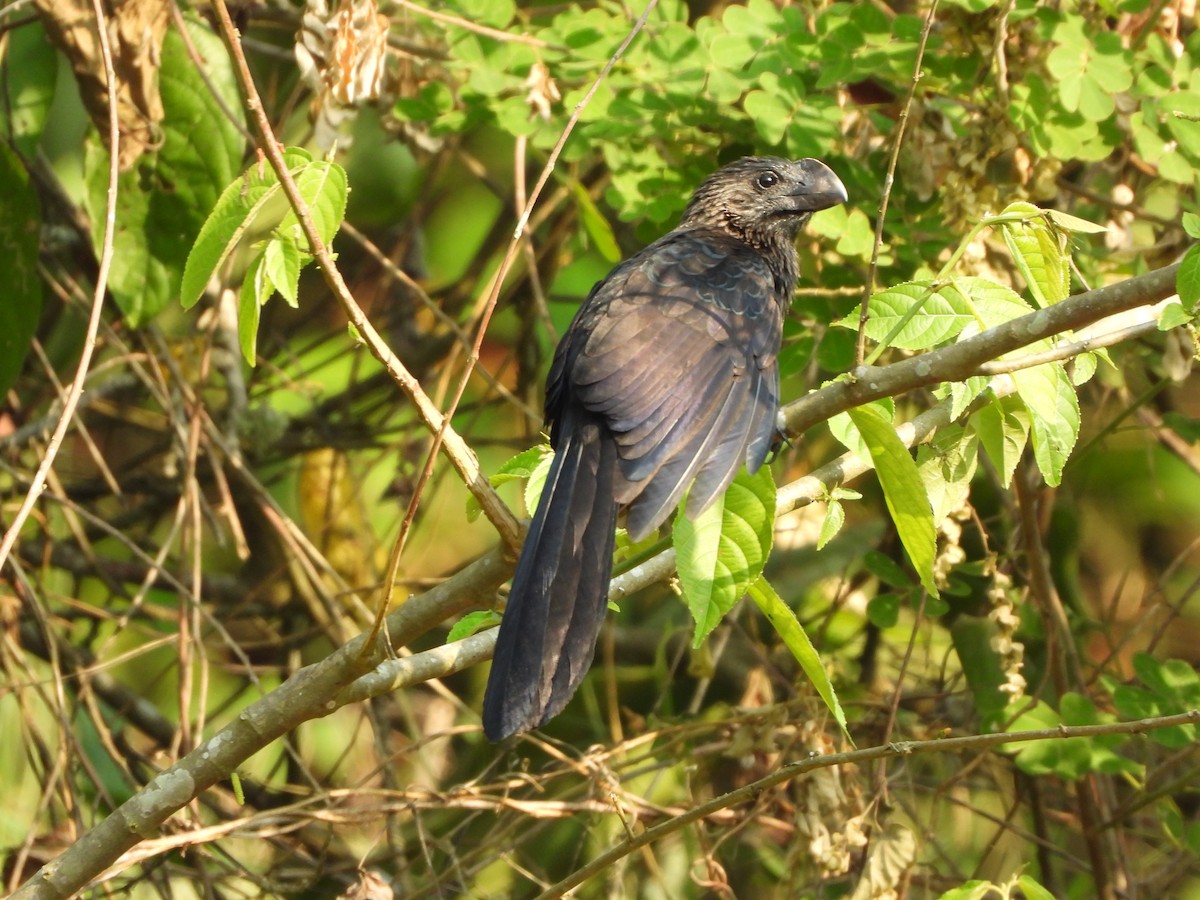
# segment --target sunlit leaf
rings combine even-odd
[[[673,528],[677,567],[685,599],[696,623],[694,645],[698,646],[761,573],[773,541],[775,506],[775,486],[769,467],[763,466],[753,476],[742,470],[725,493],[694,519],[682,514],[676,516]]]
[[[849,415],[865,442],[875,466],[888,508],[903,546],[923,586],[932,597],[938,595],[933,569],[936,547],[936,536],[931,505],[916,464],[890,424],[870,408],[861,407],[850,411]]]
[[[1028,217],[1021,221],[1003,223],[1001,230],[1012,257],[1038,305],[1044,307],[1061,302],[1069,294],[1069,260],[1058,234],[1050,228],[1040,210],[1029,203],[1019,202],[1008,205],[1003,214],[1022,213]]]
[[[748,589],[749,595],[770,622],[803,670],[845,734],[849,738],[846,719],[835,690],[817,651],[792,609],[778,594],[765,578],[759,576]]]

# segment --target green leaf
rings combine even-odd
[[[1030,775],[1054,774],[1066,780],[1075,780],[1091,772],[1138,775],[1143,768],[1140,764],[1114,751],[1126,739],[1123,735],[1092,738],[1055,738],[1029,743],[1005,752],[1014,752],[1017,766]],[[1084,696],[1069,692],[1061,697],[1061,717],[1041,700],[1017,717],[1008,731],[1051,729],[1063,725],[1091,725],[1116,721],[1112,714],[1100,714],[1091,700]]]
[[[954,287],[961,292],[982,329],[992,328],[1012,319],[1030,313],[1033,308],[1018,294],[1009,287],[982,277],[955,278]]]
[[[1078,386],[1085,384],[1093,377],[1098,367],[1099,356],[1098,352],[1084,352],[1075,357],[1069,368],[1069,372],[1072,384]]]
[[[1055,209],[1044,210],[1046,216],[1058,227],[1063,230],[1075,233],[1096,234],[1109,232],[1107,226],[1095,223]]]
[[[1101,32],[1093,35],[1085,34],[1081,18],[1073,17],[1056,28],[1054,36],[1059,43],[1047,58],[1047,69],[1056,79],[1063,107],[1070,112],[1078,112],[1093,123],[1107,120],[1116,111],[1113,96],[1126,90],[1132,85],[1133,75],[1128,56],[1116,34]]]
[[[724,495],[693,519],[685,515],[676,515],[673,528],[678,572],[684,595],[696,625],[694,644],[697,648],[761,573],[773,540],[776,489],[769,467],[763,466],[753,476],[741,471]]]
[[[1197,311],[1197,307],[1200,302],[1200,243],[1189,248],[1184,257],[1177,272],[1176,288],[1184,308],[1193,313]]]
[[[908,282],[884,289],[873,295],[868,306],[869,316],[866,333],[873,341],[906,350],[924,350],[949,341],[975,320],[969,309],[962,301],[962,295],[956,291],[935,291],[931,282]],[[836,324],[857,330],[861,313],[861,305]]]
[[[864,568],[883,583],[895,589],[908,591],[912,586],[911,579],[904,569],[883,552],[871,548],[863,557]]]
[[[1193,91],[1174,91],[1162,98],[1159,102],[1158,107],[1169,132],[1179,148],[1194,162],[1200,155],[1200,94]]]
[[[1133,664],[1134,670],[1140,680],[1159,696],[1178,707],[1173,712],[1182,712],[1188,709],[1200,707],[1200,675],[1188,662],[1178,659],[1160,660],[1145,652],[1140,652],[1134,655]]]
[[[614,264],[620,260],[622,255],[611,226],[599,209],[584,186],[579,181],[573,181],[571,187],[579,210],[581,221],[595,248],[607,262]]]
[[[950,383],[946,389],[951,399],[950,415],[951,421],[956,420],[987,390],[991,380],[985,376],[971,376],[963,382]]]
[[[743,106],[765,144],[776,145],[782,141],[788,123],[793,115],[793,109],[781,99],[780,95],[773,91],[763,90],[753,90],[744,98]]]
[[[1055,900],[1054,895],[1031,876],[1027,874],[1021,874],[1017,880],[1016,886],[1024,895],[1027,900]]]
[[[1001,890],[991,882],[978,880],[973,880],[944,892],[938,900],[988,900]]]
[[[109,286],[124,315],[135,325],[154,316],[177,295],[188,254],[203,223],[205,210],[211,209],[224,186],[233,179],[243,151],[241,105],[229,56],[220,40],[204,24],[187,19],[188,41],[172,29],[164,39],[159,77],[164,114],[161,145],[155,153],[144,155],[132,169],[120,175],[113,265]],[[108,179],[108,155],[95,137],[88,142],[84,159],[88,194],[87,204],[93,225],[93,243],[98,253],[102,244]],[[206,61],[204,74],[192,61],[191,52]],[[227,110],[240,118],[231,123]]]
[[[874,245],[875,238],[873,225],[866,213],[859,209],[851,209],[848,213],[845,227],[839,235],[834,249],[838,254],[848,257],[857,257],[864,260],[869,259]],[[821,211],[814,216],[814,220],[832,212],[832,209]],[[842,210],[842,206],[832,208]]]
[[[1193,321],[1194,315],[1188,312],[1181,303],[1171,302],[1164,306],[1159,317],[1157,325],[1159,331],[1168,331],[1174,328],[1188,324]]]
[[[974,477],[978,455],[978,437],[975,431],[960,426],[952,425],[939,432],[931,443],[921,445],[917,450],[918,468],[934,512],[934,520],[937,524],[953,512],[960,508],[970,494],[970,481]]]
[[[255,366],[257,361],[256,349],[257,333],[259,325],[261,308],[269,297],[273,289],[265,274],[263,258],[260,254],[252,260],[239,293],[238,308],[238,326],[239,342],[245,359],[250,366]]]
[[[525,488],[524,497],[527,509],[531,511],[536,508],[548,469],[554,459],[554,454],[548,443],[543,442],[519,453],[505,461],[489,479],[490,484],[495,488],[514,480],[529,479]],[[467,516],[469,521],[475,521],[482,511],[476,498],[471,494],[467,499]]]
[[[749,595],[770,622],[812,683],[833,716],[848,738],[849,734],[846,719],[835,691],[818,653],[792,609],[782,599],[766,579],[760,576],[748,588]]]
[[[205,221],[187,258],[180,289],[181,303],[185,309],[191,308],[201,297],[209,282],[236,248],[247,230],[270,201],[281,195],[281,188],[273,170],[262,161],[248,168],[240,178],[228,184]],[[295,176],[312,158],[305,150],[289,148],[284,151],[285,164]]]
[[[298,308],[298,285],[302,261],[301,252],[293,241],[274,235],[268,242],[263,254],[263,264],[266,276],[272,285],[292,308]]]
[[[849,411],[850,417],[866,444],[875,466],[888,508],[903,546],[923,586],[934,597],[938,596],[933,569],[936,551],[936,536],[932,508],[916,465],[890,423],[866,406]]]
[[[816,545],[818,551],[822,550],[839,532],[845,523],[845,512],[841,502],[831,498],[827,503],[826,513],[820,531]]]
[[[348,188],[345,170],[339,165],[330,161],[318,160],[304,166],[293,175],[299,196],[308,207],[311,220],[323,243],[327,248],[331,243],[345,217]],[[300,229],[298,219],[294,211],[289,207],[278,227],[282,236],[296,241],[298,249],[306,253],[310,250],[307,240]]]
[[[1079,435],[1080,423],[1080,410],[1074,386],[1061,363],[1050,363],[1011,373],[1018,394],[1030,413],[1031,436],[1036,462],[1048,485],[1053,487],[1061,483],[1062,471]]]
[[[986,453],[1000,474],[1002,485],[1010,485],[1013,474],[1027,443],[1030,426],[1029,412],[1015,398],[996,399],[972,414],[969,421],[970,427],[975,430]]]
[[[526,482],[524,497],[526,508],[531,511],[537,507],[548,474],[554,458],[554,454],[547,443],[534,448],[540,452],[540,456],[530,473]]]
[[[1183,212],[1181,220],[1181,224],[1188,236],[1194,239],[1200,239],[1200,215],[1192,212]]]
[[[1007,206],[1001,215],[1022,214],[1028,217],[1024,221],[1002,223],[1001,232],[1017,267],[1030,289],[1038,306],[1045,307],[1063,301],[1069,294],[1069,261],[1058,235],[1049,227],[1040,209],[1026,202],[1017,202]]]
[[[452,643],[463,639],[500,623],[501,617],[492,610],[481,610],[466,614],[453,625],[446,637],[446,643]]]
[[[543,442],[524,450],[505,461],[489,479],[493,487],[497,487],[509,481],[521,478],[528,478],[532,472],[536,468],[548,457],[552,458],[553,453],[548,443]]]
[[[41,24],[36,21],[7,32],[8,50],[3,56],[3,72],[0,80],[5,96],[5,116],[0,117],[0,134],[7,136],[21,156],[30,161],[35,157],[54,97],[58,70],[58,57]]]
[[[898,622],[901,603],[901,597],[891,593],[874,596],[868,602],[866,611],[868,620],[877,627],[883,629],[894,627]]]
[[[40,318],[43,288],[38,271],[38,260],[41,225],[41,212],[37,193],[22,162],[8,146],[0,141],[0,194],[4,199],[4,214],[0,219],[0,276],[4,292],[0,302],[0,398],[4,397],[18,378]]]
[[[828,425],[833,436],[851,451],[864,458],[868,455],[867,447],[848,413],[840,413],[830,418]],[[872,410],[889,422],[894,418],[895,410],[895,402],[893,398],[885,397],[865,404],[863,408],[867,408]]]

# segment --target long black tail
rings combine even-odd
[[[599,419],[577,408],[568,412],[556,427],[558,447],[518,563],[500,630],[484,699],[482,716],[485,734],[492,742],[539,726],[560,711],[572,697],[589,668],[606,608],[612,563],[617,506],[613,498],[618,463],[616,446]]]

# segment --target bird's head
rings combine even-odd
[[[792,241],[814,212],[846,202],[848,197],[842,182],[828,166],[818,160],[809,158],[793,161],[775,157],[747,157],[724,167],[710,176],[695,193],[683,217],[683,224],[705,224],[722,226],[754,243],[769,242],[781,237]]]

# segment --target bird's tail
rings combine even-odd
[[[598,418],[575,409],[556,425],[558,447],[518,563],[500,629],[481,713],[486,736],[493,741],[537,727],[559,712],[572,697],[589,668],[605,613],[612,565],[617,506],[613,499],[618,463],[616,447]]]

